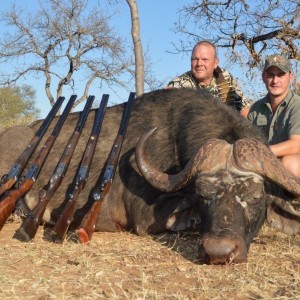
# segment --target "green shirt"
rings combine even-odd
[[[292,92],[289,91],[288,95],[286,97],[278,107],[276,111],[273,115],[268,95],[265,97],[255,102],[252,106],[248,115],[248,119],[254,124],[262,129],[268,139],[270,145],[276,144],[285,141],[289,139],[291,135],[300,135],[300,97]]]

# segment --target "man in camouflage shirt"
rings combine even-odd
[[[238,87],[236,82],[230,73],[227,71],[218,67],[219,60],[217,57],[216,47],[208,41],[200,41],[193,48],[191,59],[191,70],[170,81],[167,88],[194,88],[205,89],[225,103],[232,106],[244,116],[247,116],[249,110],[252,103],[252,101],[245,97]]]

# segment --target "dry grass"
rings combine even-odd
[[[220,266],[198,265],[196,256],[197,248],[196,244],[197,233],[166,234],[153,237],[141,237],[128,233],[95,233],[91,244],[87,245],[77,244],[70,240],[61,245],[52,243],[43,239],[42,227],[32,243],[22,243],[12,238],[14,232],[20,224],[10,223],[3,228],[0,237],[2,248],[0,256],[0,295],[2,299],[71,299],[75,298],[84,299],[300,299],[300,237],[290,237],[276,232],[265,226],[250,248],[248,263],[237,265]]]
[[[27,126],[36,120],[36,117],[34,116],[23,116],[23,117],[15,119],[5,120],[6,121],[0,119],[0,132],[4,131],[6,129],[10,128],[14,126],[25,125]]]

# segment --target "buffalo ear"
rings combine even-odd
[[[293,235],[300,234],[300,212],[296,211],[290,203],[280,198],[276,197],[272,197],[272,201],[270,201],[267,211],[267,221],[270,226],[271,227],[289,235]]]

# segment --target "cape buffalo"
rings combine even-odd
[[[299,234],[300,214],[294,210],[290,203],[270,193],[270,187],[277,186],[295,196],[300,195],[300,181],[285,170],[278,159],[269,151],[261,131],[231,108],[216,100],[206,92],[184,89],[165,89],[144,94],[136,99],[123,145],[118,168],[110,191],[103,202],[95,231],[106,231],[130,230],[139,235],[154,234],[169,230],[174,231],[193,229],[199,229],[199,258],[202,262],[215,264],[236,263],[245,262],[250,244],[266,218],[273,227],[290,234]],[[92,165],[88,182],[78,200],[72,228],[77,228],[90,205],[89,196],[105,162],[118,130],[124,104],[120,104],[107,109]],[[44,221],[51,225],[55,222],[64,206],[65,197],[82,155],[93,123],[94,111],[92,110],[89,116],[69,168],[63,182],[50,202],[44,215]],[[38,193],[48,181],[75,126],[79,113],[74,113],[69,115],[65,124],[36,183],[26,197],[26,203],[32,209],[38,198]],[[29,128],[12,129],[2,134],[0,140],[0,166],[7,171],[15,160],[24,144],[30,140],[42,121],[37,121]],[[9,136],[14,131],[14,138]],[[3,156],[9,151],[10,156]],[[47,131],[53,130],[53,125]]]

